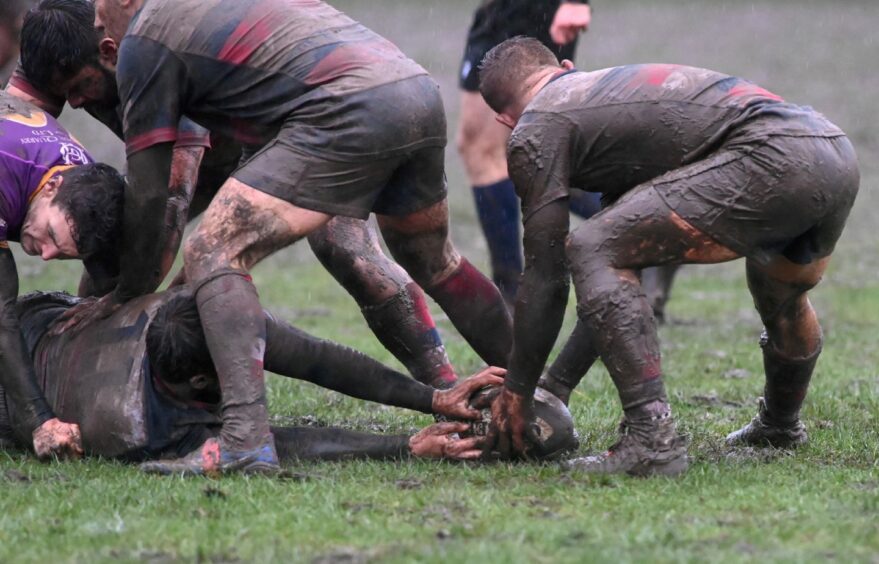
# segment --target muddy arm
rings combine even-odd
[[[55,417],[50,406],[44,397],[37,383],[31,360],[21,335],[18,318],[15,309],[15,304],[18,293],[18,276],[13,256],[9,248],[0,248],[0,382],[9,400],[19,407],[26,418],[30,430],[35,429],[47,421]]]

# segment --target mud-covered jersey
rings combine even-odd
[[[4,92],[0,92],[0,247],[8,247],[7,240],[17,241],[31,201],[50,178],[59,171],[69,167],[92,163],[93,159],[84,148],[50,115]]]
[[[127,151],[129,155],[159,143],[174,141],[177,135],[175,124],[184,114],[215,133],[226,135],[245,145],[262,145],[273,138],[283,123],[290,119],[309,120],[316,131],[323,129],[310,149],[316,151],[333,145],[333,124],[343,122],[347,116],[327,111],[325,102],[426,73],[424,69],[401,53],[392,43],[319,0],[147,0],[139,13],[135,15],[121,44],[117,71]]]
[[[530,102],[513,132],[508,147],[508,163],[510,175],[522,200],[523,222],[545,205],[568,196],[570,187],[601,193],[607,204],[639,184],[701,158],[726,142],[753,143],[772,135],[812,135],[841,134],[838,128],[810,108],[786,103],[778,96],[745,80],[708,70],[677,65],[645,64],[624,66],[589,72],[570,71],[552,80]]]

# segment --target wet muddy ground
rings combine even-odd
[[[221,482],[145,479],[135,470],[110,461],[41,465],[16,455],[0,455],[0,562],[45,560],[158,562],[286,560],[323,562],[448,561],[716,560],[879,561],[879,430],[879,348],[875,347],[879,318],[879,242],[874,219],[879,183],[879,113],[876,109],[879,10],[873,0],[779,2],[595,0],[594,26],[579,46],[577,66],[588,70],[632,62],[675,62],[707,67],[748,78],[794,102],[812,105],[848,132],[861,158],[863,189],[825,280],[812,295],[825,329],[825,347],[803,415],[812,443],[798,452],[726,448],[723,437],[752,418],[762,385],[758,319],[745,289],[743,264],[685,268],[666,311],[670,321],[660,332],[669,395],[683,431],[690,436],[693,463],[687,475],[675,481],[571,476],[550,465],[501,466],[364,462],[301,465],[282,480],[234,479]],[[262,300],[308,331],[335,339],[394,364],[370,333],[351,298],[317,265],[305,245],[270,258],[254,272]],[[344,0],[339,5],[395,41],[433,73],[442,86],[452,132],[457,122],[456,73],[470,12],[478,1]],[[430,418],[352,401],[330,392],[270,377],[270,407],[278,421],[320,426],[349,423],[359,430],[405,432],[430,422]],[[604,369],[589,373],[571,401],[584,452],[604,449],[614,441],[619,408]],[[488,265],[459,160],[450,146],[447,156],[454,239],[479,267]],[[76,264],[48,264],[20,258],[24,289],[76,287]],[[79,115],[64,120],[99,157],[119,161],[122,149]],[[480,363],[437,308],[433,309],[450,356],[462,374],[475,371]]]

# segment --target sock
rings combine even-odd
[[[437,302],[464,338],[483,360],[490,365],[507,367],[512,345],[512,320],[498,288],[466,260],[462,258],[458,267],[449,277],[432,287],[425,290]]]
[[[788,358],[780,354],[765,335],[761,340],[766,378],[764,390],[764,399],[766,407],[766,423],[784,426],[796,422],[799,417],[799,411],[806,396],[813,371],[822,349],[821,345],[809,356],[805,358],[794,359]]]
[[[249,450],[261,446],[272,439],[269,428],[263,367],[265,347],[266,323],[256,290],[248,274],[240,271],[225,269],[214,273],[208,278],[196,285],[196,300],[207,344],[216,368],[222,394],[222,414],[223,424],[220,436],[225,447],[235,450]]]
[[[381,304],[361,307],[361,310],[369,326],[380,341],[409,371],[419,382],[439,388],[449,387],[457,381],[457,377],[451,364],[428,307],[424,293],[418,285],[413,282],[408,284],[392,297]]]
[[[523,264],[519,226],[520,220],[519,201],[512,181],[505,179],[493,184],[472,187],[479,220],[489,248],[493,280],[509,302],[515,297]]]

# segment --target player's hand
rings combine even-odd
[[[88,299],[74,306],[62,314],[55,323],[53,327],[49,332],[50,335],[59,335],[68,331],[83,327],[91,323],[109,316],[121,306],[123,302],[118,299],[115,292],[112,292],[98,299]]]
[[[53,456],[60,458],[80,458],[83,454],[82,440],[79,425],[61,422],[57,417],[46,421],[33,432],[33,444],[36,455],[41,459],[45,460]]]
[[[477,391],[488,386],[498,386],[503,384],[503,377],[507,370],[499,367],[489,367],[466,379],[460,380],[450,389],[434,391],[432,409],[435,414],[457,419],[480,419],[479,410],[469,406],[470,397]]]
[[[550,37],[557,45],[565,45],[575,40],[578,34],[588,29],[591,22],[591,7],[587,4],[583,4],[563,1],[557,10],[550,28]]]
[[[492,417],[484,446],[484,454],[486,458],[494,458],[509,459],[517,457],[527,457],[530,445],[539,441],[534,429],[533,398],[527,398],[504,387],[502,391],[492,405]]]
[[[426,427],[410,438],[409,443],[410,450],[413,456],[424,458],[444,458],[458,460],[479,459],[482,454],[482,443],[486,437],[476,437],[460,438],[457,434],[469,430],[469,424],[464,422],[441,422]]]

